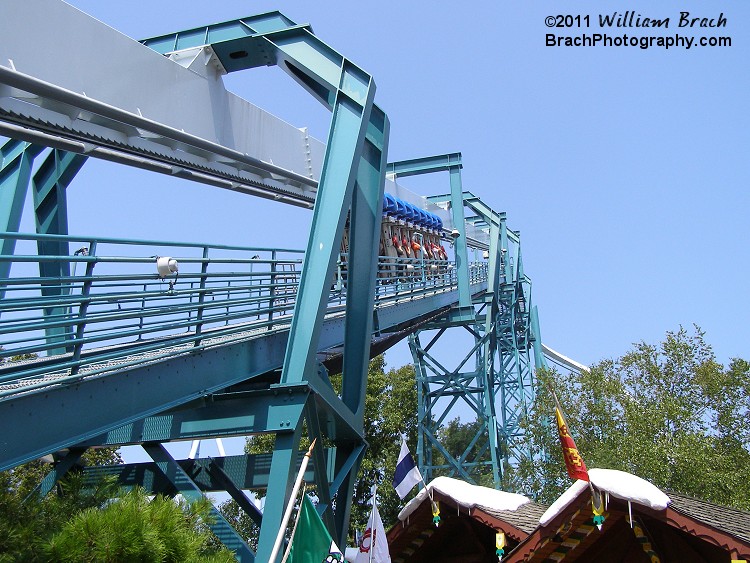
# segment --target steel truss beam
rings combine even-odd
[[[212,51],[225,71],[277,64],[332,111],[332,122],[320,173],[310,236],[279,386],[279,390],[305,382],[317,397],[304,405],[308,431],[315,437],[331,439],[338,447],[334,465],[344,476],[334,484],[343,491],[334,513],[322,476],[317,477],[325,519],[337,540],[342,541],[346,531],[354,481],[365,443],[362,434],[363,407],[373,319],[374,287],[387,149],[388,119],[373,103],[375,87],[371,76],[316,38],[307,28],[277,14],[219,25],[220,32],[176,34],[173,47]],[[177,145],[193,160],[214,156],[251,166],[251,173],[280,173],[287,181],[310,185],[310,181],[283,169],[246,157],[211,141],[190,133],[178,133],[172,128],[144,117],[139,106],[136,115],[88,95],[81,95],[43,79],[18,72],[9,56],[10,68],[0,66],[0,83],[5,83],[7,107],[0,106],[0,115],[13,124],[27,126],[43,115],[49,117],[47,131],[61,131],[49,107],[80,118],[83,110],[98,117],[77,127],[68,126],[63,137],[90,141],[92,127],[110,127],[101,146],[143,154],[141,147],[152,142]],[[346,217],[351,213],[351,252],[344,333],[344,373],[341,399],[330,390],[326,376],[317,373],[316,355],[321,345],[328,290],[338,255]],[[289,496],[303,418],[299,410],[278,431],[272,467],[275,478],[269,486],[268,503],[259,541],[259,557],[267,559]],[[63,198],[66,173],[85,157],[70,156],[70,163],[45,183],[43,195],[51,194],[52,223],[61,229],[64,223]],[[130,137],[137,136],[136,143],[115,142],[117,123],[125,124]],[[151,159],[169,161],[170,154],[164,149],[153,151]],[[139,397],[130,407],[129,411],[143,411],[144,402]],[[183,34],[194,39],[192,44],[180,44]],[[14,45],[23,40],[10,30]],[[326,413],[334,411],[333,426],[321,422],[331,423]],[[15,10],[11,15],[22,20],[25,14]],[[169,406],[164,397],[151,403]],[[28,107],[15,103],[20,99],[31,102]],[[165,41],[150,43],[156,48]],[[66,158],[55,153],[56,160]],[[216,167],[204,166],[210,172]]]
[[[498,306],[493,293],[499,278],[499,251],[497,241],[500,225],[499,216],[473,197],[469,198],[463,193],[460,173],[462,162],[461,153],[443,155],[388,164],[388,171],[396,177],[447,171],[450,179],[450,195],[442,200],[449,202],[455,232],[454,243],[460,295],[458,306],[444,320],[432,324],[439,329],[438,334],[425,348],[421,346],[418,333],[411,336],[409,342],[416,368],[418,392],[418,459],[424,475],[429,479],[435,467],[432,450],[440,451],[448,464],[439,469],[450,468],[451,473],[472,481],[485,466],[490,465],[494,482],[499,485],[501,476],[500,457],[498,453],[491,360],[496,345],[491,323]],[[479,322],[468,287],[468,252],[466,224],[464,208],[469,203],[473,204],[472,210],[481,215],[483,222],[491,224],[489,245],[490,259],[490,270],[487,293],[482,302],[489,300],[491,311],[484,326]],[[480,423],[473,438],[458,458],[453,458],[440,443],[436,434],[446,417],[460,400],[474,412]],[[455,369],[448,370],[428,352],[448,327],[464,327],[474,337],[474,346]],[[473,356],[476,360],[470,371],[460,372]],[[448,406],[441,410],[437,403],[442,399],[448,399]],[[483,456],[489,451],[489,461],[483,461]],[[438,196],[429,199],[437,202],[442,198]]]
[[[195,348],[176,357],[153,364],[135,366],[118,374],[107,374],[103,377],[85,378],[0,400],[0,420],[24,420],[24,424],[5,434],[0,450],[0,471],[51,453],[84,442],[133,422],[133,428],[114,432],[110,444],[125,442],[134,443],[139,440],[139,420],[204,397],[260,375],[280,369],[289,333],[282,330],[235,343],[207,348]],[[458,293],[454,290],[424,298],[395,303],[376,310],[381,331],[408,326],[411,321],[456,302]],[[323,322],[318,343],[321,351],[342,345],[344,332],[344,316],[332,316]],[[318,396],[326,404],[331,417],[345,417],[346,410],[337,413],[338,402],[332,391],[324,385]],[[474,292],[482,292],[486,286],[479,283],[471,287]],[[256,413],[256,420],[268,416]],[[126,436],[135,437],[131,442]]]
[[[32,183],[36,230],[38,234],[68,235],[66,190],[72,180],[88,158],[74,153],[54,149],[47,156],[34,174]],[[60,261],[39,261],[39,271],[41,279],[58,279],[70,276],[69,262]],[[38,240],[38,256],[68,256],[69,250],[67,242],[52,240]],[[70,332],[69,328],[49,328],[45,329],[48,344],[66,341]],[[42,295],[49,298],[62,297],[68,293],[67,289],[54,282],[42,285]],[[68,307],[49,307],[44,310],[45,318],[58,320],[70,312]],[[55,355],[73,351],[71,347],[50,348],[47,355]]]
[[[212,468],[220,468],[223,474],[239,489],[252,490],[264,489],[269,485],[271,454],[260,454],[256,455],[243,455],[209,458],[177,460],[177,462],[190,476],[203,493],[226,491],[225,482],[221,475]],[[130,487],[138,485],[152,492],[173,495],[175,491],[170,481],[161,473],[153,462],[138,463],[106,466],[93,466],[84,468],[85,484],[92,485],[105,476],[116,477],[121,486]],[[314,480],[315,462],[311,462],[305,474],[305,480],[310,481]],[[326,456],[333,456],[333,451],[325,451]],[[301,454],[295,462],[300,462],[303,454]]]

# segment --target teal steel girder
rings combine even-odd
[[[255,338],[218,347],[201,348],[149,365],[128,366],[127,371],[94,378],[67,378],[59,381],[63,384],[8,396],[0,400],[0,420],[23,420],[24,424],[15,425],[14,432],[6,434],[0,447],[0,471],[53,452],[76,445],[122,426],[196,400],[234,385],[280,368],[288,338],[288,330],[259,335]],[[409,299],[378,309],[378,316],[381,330],[404,326],[412,320],[442,309],[456,302],[458,293],[454,290],[419,299]],[[321,351],[342,345],[344,330],[344,316],[336,316],[325,319],[319,343]],[[324,387],[315,398],[330,405],[329,410],[336,411],[340,402],[332,390]],[[29,371],[29,364],[4,364],[0,369],[6,381],[16,370]],[[43,373],[54,368],[47,366],[51,358],[32,363],[44,366]],[[348,409],[342,408],[338,416],[344,417]],[[475,286],[476,291],[483,291],[484,284]]]
[[[0,400],[0,418],[4,420],[24,420],[24,424],[19,424],[13,433],[5,436],[0,447],[0,471],[67,447],[73,446],[114,429],[202,397],[253,377],[279,368],[288,333],[280,332],[244,342],[192,352],[156,364],[135,366],[125,372],[102,377],[86,379],[37,392]]]
[[[422,348],[418,334],[411,335],[409,341],[415,367],[418,390],[418,463],[425,479],[434,478],[437,470],[448,470],[450,476],[458,476],[475,483],[476,472],[489,467],[495,481],[499,483],[501,473],[500,456],[491,449],[497,445],[493,438],[497,433],[493,407],[495,396],[493,386],[487,384],[483,352],[491,335],[486,334],[475,340],[475,344],[454,369],[447,369],[429,351],[446,334],[446,329],[441,329],[427,345]],[[437,431],[460,400],[473,411],[480,424],[474,437],[458,458],[453,458],[445,449],[437,437]],[[448,464],[435,464],[433,460],[433,450],[440,451]],[[471,358],[475,359],[474,369],[465,369]],[[481,456],[490,451],[489,461],[482,461]],[[443,406],[438,409],[442,401]]]
[[[443,171],[449,171],[455,168],[463,168],[461,152],[455,153],[392,162],[388,162],[386,170],[387,174],[397,177],[405,177]]]
[[[143,447],[154,461],[157,468],[183,497],[189,502],[195,502],[203,497],[203,493],[187,472],[178,464],[161,444],[155,443],[146,443]],[[226,520],[219,510],[211,505],[211,515],[214,521],[208,525],[222,543],[236,554],[238,561],[250,563],[255,562],[255,555],[246,543]]]
[[[461,177],[462,161],[462,156],[460,152],[388,163],[386,168],[389,174],[397,176],[409,176],[426,174],[444,171],[449,172],[451,213],[453,225],[459,236],[453,239],[459,296],[458,308],[451,312],[452,319],[459,321],[467,321],[474,318],[469,280],[469,265],[468,248],[466,240],[465,218]],[[434,201],[434,197],[427,200]]]
[[[373,105],[375,86],[370,76],[313,35],[309,26],[299,26],[278,12],[274,12],[145,40],[144,44],[164,54],[178,50],[203,47],[209,45],[227,72],[274,64],[283,69],[333,113],[313,214],[313,219],[281,377],[281,384],[307,381],[315,392],[324,392],[327,383],[318,376],[315,358],[330,283],[337,260],[347,214],[351,210],[352,246],[348,271],[347,314],[344,343],[344,387],[339,409],[352,413],[353,430],[361,435],[374,297],[375,269],[378,246],[387,149],[388,121],[385,113]],[[302,420],[300,416],[294,432],[277,437],[272,472],[279,477],[269,488],[263,526],[260,533],[258,554],[261,559],[269,557],[291,490],[294,468],[290,463],[292,452],[298,449]],[[343,541],[348,523],[350,505],[348,501],[337,504],[335,521],[326,521],[336,540]],[[343,486],[351,493],[358,466],[356,462]],[[359,446],[348,442],[351,454]],[[351,456],[342,451],[343,457],[338,466]]]
[[[272,433],[287,427],[287,423],[301,415],[311,393],[307,384],[280,388],[240,392],[214,394],[172,410],[127,424],[81,443],[85,446],[115,446],[134,445],[146,442],[163,442],[239,436],[264,433]]]
[[[0,230],[7,232],[17,232],[21,221],[24,203],[28,189],[34,159],[45,148],[31,143],[10,139],[0,149]],[[0,243],[0,255],[14,255],[16,240],[12,238],[1,238]],[[8,279],[10,273],[11,263],[3,261],[0,265],[0,280]],[[5,290],[0,286],[0,299],[4,298]]]
[[[524,275],[519,234],[507,229],[505,213],[497,213],[470,192],[461,192],[457,181],[449,194],[433,196],[427,199],[434,202],[450,202],[455,224],[463,225],[466,219],[455,211],[466,207],[476,215],[470,219],[474,225],[484,225],[489,232],[489,246],[486,254],[489,270],[487,292],[473,301],[472,314],[462,319],[454,317],[439,319],[424,328],[440,330],[427,347],[421,347],[418,334],[409,339],[416,370],[418,389],[419,413],[418,455],[420,468],[426,477],[439,470],[446,470],[455,475],[473,474],[482,464],[472,465],[468,449],[456,460],[449,460],[447,465],[434,465],[432,450],[445,452],[435,438],[438,428],[461,398],[474,411],[487,439],[474,453],[477,457],[488,454],[489,461],[483,465],[492,467],[495,486],[509,485],[501,480],[503,463],[514,463],[528,456],[520,421],[533,400],[533,371],[528,351],[538,337],[538,323],[530,312],[530,280]],[[428,351],[448,328],[463,327],[473,335],[475,343],[468,355],[476,358],[475,370],[461,371],[468,361],[468,356],[453,370],[446,369]],[[464,234],[459,227],[459,236],[456,241],[457,257]]]
[[[178,460],[177,462],[191,477],[200,490],[205,493],[225,491],[224,483],[220,474],[212,470],[214,466],[220,468],[222,472],[238,489],[251,490],[260,490],[268,487],[270,476],[271,454],[247,454],[221,457]],[[157,468],[153,462],[100,466],[84,467],[84,484],[91,487],[102,477],[115,477],[123,487],[141,486],[154,493],[174,494],[173,485]],[[305,474],[305,480],[311,482],[314,478],[315,460],[311,460]],[[324,459],[333,460],[336,451],[322,448]],[[295,462],[298,467],[304,454],[299,452]],[[333,475],[329,473],[326,478],[333,483]]]
[[[288,74],[324,105],[333,110],[341,93],[363,106],[367,103],[369,75],[354,65],[344,57],[313,34],[310,25],[298,25],[278,11],[262,14],[165,35],[140,41],[146,46],[165,55],[177,51],[206,47],[210,47],[226,72],[233,72],[263,66],[277,66]],[[347,73],[341,71],[349,66]]]
[[[72,180],[86,161],[88,157],[54,148],[44,160],[34,174],[32,183],[36,228],[38,234],[68,235],[68,231],[66,190]],[[58,279],[70,276],[70,266],[67,261],[39,261],[39,271],[41,279]],[[41,240],[38,243],[38,255],[67,256],[69,252],[67,241]],[[70,327],[47,327],[45,331],[47,343],[51,344],[68,340],[70,335]],[[42,296],[61,299],[67,295],[67,290],[58,283],[48,284],[42,283]],[[63,318],[70,309],[66,306],[55,306],[44,309],[45,318],[56,319]],[[61,346],[47,350],[48,355],[55,355],[73,351],[72,347]]]
[[[55,461],[52,470],[48,473],[34,490],[26,497],[25,502],[35,498],[41,498],[47,495],[55,485],[80,459],[87,449],[84,447],[76,447],[69,450],[62,458]]]
[[[207,469],[207,471],[215,481],[217,481],[222,490],[226,491],[244,512],[249,515],[255,524],[260,527],[262,524],[262,513],[237,485],[223,468],[214,459],[210,459],[210,463]]]

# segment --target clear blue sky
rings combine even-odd
[[[378,86],[376,101],[391,117],[390,160],[461,151],[464,157],[463,184],[497,210],[507,211],[510,227],[521,231],[526,272],[533,278],[533,300],[539,307],[543,340],[557,350],[585,364],[623,354],[635,340],[659,341],[666,331],[696,323],[704,329],[721,363],[738,356],[748,358],[749,313],[747,216],[750,206],[750,113],[747,108],[750,79],[750,3],[745,0],[532,0],[503,0],[461,3],[382,1],[376,3],[224,0],[220,2],[75,0],[71,3],[131,37],[142,38],[278,9],[296,21],[310,23],[318,36],[373,75]],[[89,162],[69,192],[70,232],[118,236],[305,248],[309,212],[101,162]],[[598,15],[629,10],[650,18],[672,18],[669,30],[611,29],[611,35],[720,35],[732,37],[731,48],[546,48],[545,17],[557,14],[590,15],[590,29],[555,29],[562,34],[599,33]],[[230,90],[325,140],[329,115],[277,68],[251,70],[227,78]],[[702,17],[727,17],[726,29],[677,29],[681,10]],[[412,188],[423,195],[445,191],[448,179],[437,176]],[[409,361],[403,348],[388,357],[392,366]]]

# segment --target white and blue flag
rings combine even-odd
[[[400,453],[394,475],[393,484],[400,499],[404,498],[416,484],[423,480],[421,475],[408,448],[404,437],[402,435],[402,441]]]

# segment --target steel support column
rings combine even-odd
[[[8,232],[17,232],[19,227],[35,157],[44,150],[44,147],[11,139],[0,148],[0,230]],[[0,242],[0,255],[14,255],[16,241],[12,238],[2,238]],[[0,262],[0,280],[8,279],[10,272],[11,262]],[[4,297],[5,291],[4,287],[0,286],[0,300]]]
[[[42,163],[33,178],[33,194],[37,234],[68,234],[66,189],[88,157],[73,153],[54,149]],[[39,261],[40,276],[42,280],[42,294],[46,297],[62,297],[67,294],[67,290],[58,280],[70,276],[70,263],[63,260]],[[67,256],[70,252],[66,241],[38,241],[38,255]],[[45,332],[48,344],[69,340],[71,333],[70,326],[60,328],[46,328]],[[62,320],[70,311],[68,306],[47,307],[44,311],[45,317],[52,320]],[[72,345],[48,349],[47,355],[53,355],[73,351]]]

